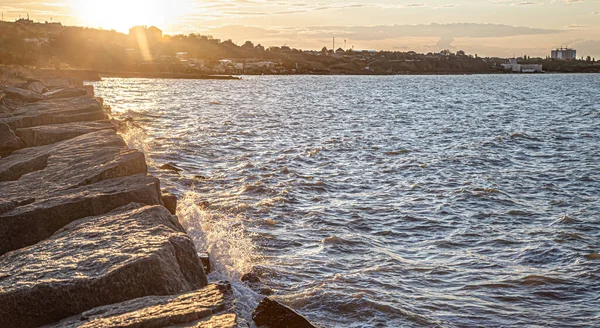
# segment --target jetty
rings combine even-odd
[[[100,98],[95,97],[93,88],[71,78],[48,78],[0,88],[0,327],[165,327],[169,326],[202,327],[238,327],[242,322],[235,311],[235,300],[230,283],[225,281],[209,281],[210,260],[205,258],[178,221],[176,200],[173,195],[162,193],[159,180],[149,174],[144,153],[129,148],[117,132],[117,125]],[[305,318],[268,297],[264,297],[253,314],[254,325],[264,327],[314,327]]]

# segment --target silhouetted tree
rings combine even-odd
[[[250,41],[246,41],[241,47],[245,49],[251,50],[254,49],[254,44]]]

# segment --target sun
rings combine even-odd
[[[70,0],[70,6],[77,21],[86,26],[95,28],[112,29],[122,32],[126,32],[132,27],[138,25],[153,25],[161,28],[176,25],[179,19],[190,9],[193,4],[191,0],[172,0],[168,1],[150,0],[105,0],[101,1],[91,0]]]

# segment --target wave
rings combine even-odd
[[[128,122],[124,124],[124,128],[120,132],[121,137],[124,139],[129,148],[139,150],[147,156],[150,149],[146,141],[147,137],[146,133],[143,129],[136,126]]]
[[[212,271],[208,276],[211,281],[226,280],[230,282],[236,300],[235,309],[237,314],[246,321],[251,322],[251,316],[253,311],[262,297],[240,281],[243,274],[254,271],[252,269],[264,260],[252,240],[253,234],[245,230],[244,223],[245,219],[243,216],[223,213],[202,206],[202,196],[194,191],[188,191],[180,201],[177,210],[177,216],[196,246],[197,252],[207,252],[210,258]]]

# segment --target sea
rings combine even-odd
[[[409,76],[243,76],[241,80],[105,79],[92,85],[127,131],[122,134],[130,146],[145,152],[151,174],[161,178],[161,187],[179,198],[178,217],[191,235],[199,252],[209,252],[213,268],[210,279],[232,281],[240,321],[253,325],[250,314],[262,296],[239,280],[248,271],[257,275],[272,298],[288,306],[321,327],[600,327],[600,74],[499,75]],[[167,163],[181,171],[160,169]]]

